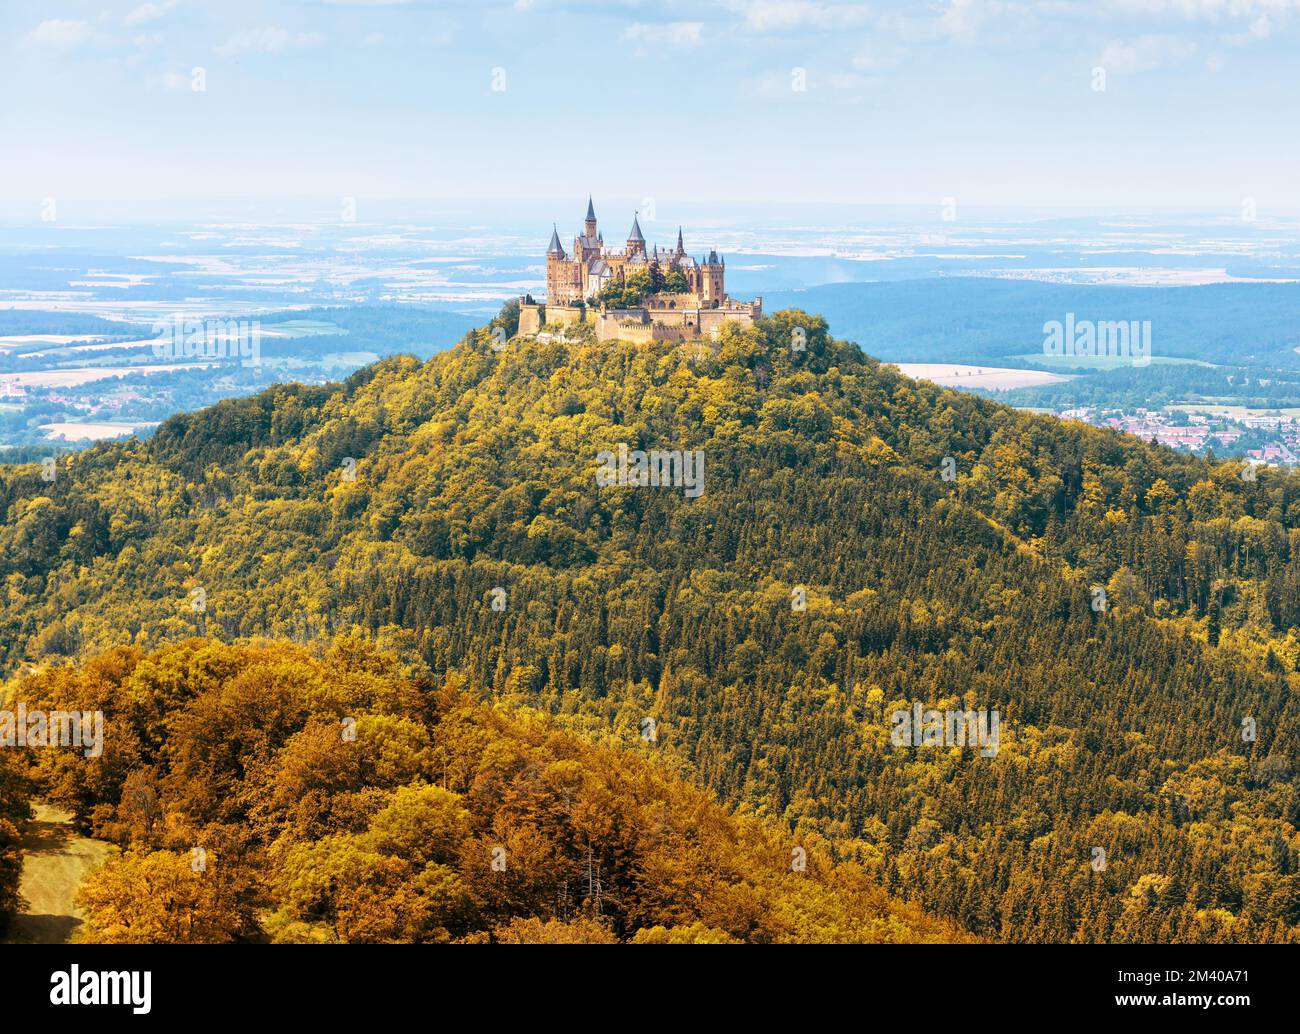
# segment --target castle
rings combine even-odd
[[[543,328],[585,323],[593,326],[598,340],[620,339],[629,341],[686,340],[717,336],[724,322],[735,321],[747,327],[762,316],[762,299],[746,302],[730,298],[725,292],[725,262],[713,249],[702,262],[686,254],[680,227],[675,250],[648,249],[636,215],[623,249],[606,248],[590,197],[582,233],[574,238],[572,254],[566,253],[555,228],[546,253],[546,305],[537,304],[529,295],[520,299],[519,334],[536,334]],[[605,288],[629,283],[638,272],[657,281],[669,280],[673,286],[643,295],[635,305],[612,308],[597,298]]]

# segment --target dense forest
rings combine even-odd
[[[10,307],[0,308],[0,337],[35,335],[39,334],[60,335],[100,335],[105,340],[128,340],[148,333],[148,327],[81,313],[62,311],[44,311]]]
[[[11,700],[46,710],[102,711],[109,716],[103,756],[87,760],[76,752],[30,750],[21,778],[123,849],[86,880],[80,897],[88,917],[77,939],[93,942],[485,942],[582,941],[606,943],[883,942],[970,939],[951,924],[929,918],[919,907],[892,900],[854,863],[833,864],[819,836],[796,839],[788,829],[748,814],[734,815],[653,758],[654,744],[646,740],[639,751],[585,742],[533,712],[509,712],[472,700],[453,680],[436,687],[420,665],[405,665],[360,638],[345,636],[312,651],[287,643],[240,646],[195,638],[148,654],[137,647],[118,648],[74,668],[48,668],[15,684]]]
[[[167,421],[150,440],[98,447],[61,460],[52,483],[34,465],[0,469],[3,668],[15,676],[87,656],[130,657],[199,635],[230,641],[263,636],[307,645],[356,628],[407,667],[427,666],[430,686],[456,686],[499,717],[509,709],[535,709],[584,739],[639,749],[647,717],[656,728],[656,758],[798,839],[819,837],[829,855],[900,897],[979,936],[1015,941],[1300,941],[1300,792],[1296,770],[1300,712],[1300,478],[1186,457],[1117,434],[1038,416],[905,378],[830,334],[822,318],[784,310],[749,331],[731,326],[713,346],[515,339],[504,346],[484,329],[426,363],[396,356],[329,387],[282,386]],[[702,450],[708,464],[701,498],[673,488],[598,486],[599,452],[627,448]],[[914,706],[997,710],[1002,740],[994,757],[967,746],[894,746],[890,716]],[[182,823],[239,827],[267,792],[216,781],[204,791],[230,800],[192,803],[172,759],[152,753],[146,763]],[[324,921],[329,905],[285,896],[257,877],[286,924]],[[270,814],[255,824],[259,842],[230,850],[292,850],[293,839]],[[371,813],[318,829],[366,838]],[[146,749],[157,752],[177,730],[158,715]],[[82,814],[119,802],[88,793]]]

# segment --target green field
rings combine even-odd
[[[1234,418],[1261,416],[1300,416],[1300,407],[1249,407],[1237,404],[1225,403],[1203,403],[1175,403],[1162,407],[1167,411],[1222,413]]]

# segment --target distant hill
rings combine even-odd
[[[409,304],[325,306],[302,310],[288,310],[259,317],[265,330],[273,330],[280,324],[318,321],[333,325],[346,333],[344,338],[328,334],[296,336],[280,341],[270,337],[263,338],[263,349],[268,354],[307,355],[352,349],[368,351],[380,356],[409,353],[425,359],[449,347],[482,321],[461,313]]]
[[[79,335],[127,338],[147,334],[148,326],[122,322],[80,313],[8,308],[0,308],[0,337],[46,334],[61,336]]]
[[[980,277],[952,277],[875,283],[842,283],[764,295],[764,305],[771,310],[792,306],[822,314],[836,330],[886,362],[968,362],[1019,366],[1016,357],[1042,355],[1045,321],[1064,320],[1067,311],[1090,320],[1151,320],[1155,358],[1177,357],[1233,365],[1271,365],[1294,370],[1300,367],[1300,284],[1235,283],[1185,287],[1078,286]]]
[[[197,634],[313,641],[356,627],[496,706],[545,710],[564,726],[635,749],[652,717],[658,751],[727,800],[801,836],[815,833],[889,891],[981,935],[1015,941],[1275,941],[1300,939],[1300,757],[1300,483],[1277,473],[1195,460],[1112,433],[1044,418],[905,378],[830,333],[824,319],[788,310],[706,347],[517,338],[504,345],[483,329],[428,362],[388,358],[333,386],[285,385],[168,420],[151,439],[93,448],[64,463],[51,484],[32,466],[0,469],[3,664],[9,671],[136,644],[152,648]],[[1002,728],[996,751],[892,741],[898,715],[916,709],[997,711]],[[704,489],[598,484],[619,449],[703,452]]]

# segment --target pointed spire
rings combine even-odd
[[[553,233],[547,251],[548,255],[553,254],[564,255],[564,251],[560,242],[558,235],[558,227],[553,223]]]
[[[684,247],[681,227],[679,224],[679,231],[677,240],[676,253],[680,255],[684,254]]]
[[[628,242],[637,242],[644,243],[644,238],[639,224],[638,213],[634,214],[634,222],[628,238]]]
[[[592,198],[589,193],[589,201],[585,219],[588,221],[595,221],[596,219]]]

